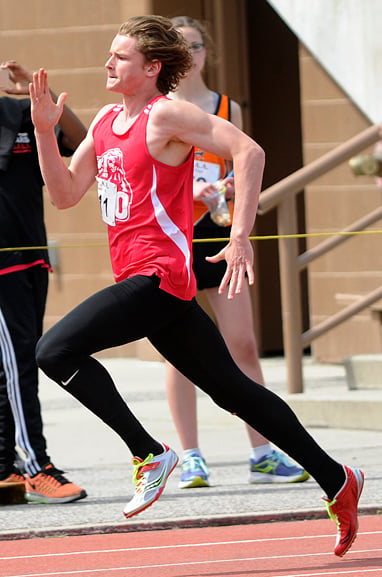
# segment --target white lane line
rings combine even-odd
[[[5,577],[45,577],[66,576],[90,573],[105,573],[110,574],[110,572],[139,570],[168,568],[200,565],[210,565],[228,563],[235,563],[249,561],[253,562],[260,558],[249,557],[230,560],[223,559],[219,560],[209,560],[197,562],[193,561],[189,562],[162,564],[132,566],[128,566],[115,568],[107,567],[99,569],[85,569],[73,571],[66,571],[43,573],[32,573],[21,575],[21,574],[4,576]],[[335,569],[334,571],[299,573],[292,573],[290,572],[271,576],[268,569],[266,572],[271,577],[317,577],[339,575],[348,575],[361,574],[359,569],[354,570],[350,569],[341,570]],[[380,576],[382,567],[370,569],[362,569],[362,574],[378,572]]]
[[[108,553],[131,552],[154,551],[170,549],[206,547],[241,544],[252,544],[270,542],[292,541],[318,539],[336,539],[334,534],[320,535],[298,536],[274,538],[270,538],[247,540],[239,540],[215,542],[197,543],[189,543],[173,545],[172,544],[159,546],[139,547],[109,549],[87,550],[57,553],[37,554],[31,555],[9,556],[1,556],[0,560],[27,559],[50,557],[55,557],[75,555],[104,554]],[[369,532],[358,532],[358,538],[362,535],[373,535],[382,534],[382,531],[371,531]]]

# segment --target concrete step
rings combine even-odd
[[[361,354],[359,355],[352,355],[345,358],[344,363],[348,385],[350,390],[361,389],[382,389],[382,354]]]
[[[382,355],[358,355],[348,358],[352,362],[337,364],[321,363],[309,357],[305,357],[303,361],[303,370],[304,392],[300,394],[287,394],[286,389],[286,369],[284,359],[267,359],[262,362],[266,385],[283,397],[307,427],[323,427],[382,431],[382,377],[378,380],[377,374],[382,375]],[[373,357],[374,366],[364,362],[364,357]],[[360,377],[361,368],[368,372],[368,379]],[[356,375],[352,382],[348,371],[350,366]],[[350,387],[349,384],[354,382],[358,385]],[[357,361],[362,356],[362,363]]]
[[[345,398],[342,394],[339,398],[334,391],[328,391],[326,395],[321,392],[320,396],[308,395],[285,395],[285,399],[306,427],[317,427],[351,429],[382,431],[382,389],[377,396],[373,391],[370,397],[359,391],[359,395],[352,396],[349,390]]]

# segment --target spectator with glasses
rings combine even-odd
[[[264,385],[264,380],[259,359],[253,323],[253,314],[249,286],[244,284],[240,293],[233,300],[221,299],[218,289],[226,270],[226,262],[213,263],[206,260],[207,256],[223,248],[227,242],[212,242],[193,243],[193,267],[199,291],[204,291],[215,316],[219,328],[233,358],[244,373],[255,381]],[[239,104],[224,94],[220,94],[208,88],[203,77],[203,73],[208,52],[211,52],[212,44],[206,28],[198,21],[186,16],[172,18],[172,23],[182,34],[190,47],[193,57],[192,68],[180,82],[176,90],[170,96],[175,100],[192,102],[206,112],[222,117],[242,130],[242,116]],[[199,447],[197,427],[197,403],[195,385],[167,362],[166,379],[167,398],[183,450],[182,469],[179,484],[180,489],[209,486],[209,470]],[[228,199],[234,195],[234,178],[227,176],[233,164],[198,148],[195,152],[193,194],[194,192],[194,239],[214,239],[230,237],[231,226],[221,226],[213,221],[208,210],[209,199],[216,197],[216,189],[224,185]],[[286,455],[272,448],[268,440],[253,428],[246,425],[251,448],[249,460],[249,483],[292,483],[306,481],[310,476],[304,469],[291,462]],[[228,201],[231,206],[232,214],[232,200]]]

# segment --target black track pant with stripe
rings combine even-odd
[[[37,361],[42,370],[112,428],[123,439],[134,455],[144,458],[151,452],[155,454],[162,451],[159,444],[149,435],[131,412],[117,390],[109,374],[101,364],[91,356],[95,352],[137,340],[146,336],[161,354],[179,370],[212,398],[221,407],[243,419],[293,458],[314,476],[329,497],[338,491],[344,480],[344,469],[326,454],[303,427],[287,404],[275,394],[245,376],[234,362],[216,326],[195,301],[183,301],[161,290],[158,277],[136,276],[109,287],[93,295],[68,314],[43,336],[37,347]]]
[[[48,286],[48,270],[39,266],[34,266],[28,269],[0,276],[0,446],[0,480],[11,472],[15,458],[15,444],[22,450],[26,471],[32,475],[38,472],[42,466],[50,460],[46,452],[46,442],[44,437],[38,392],[38,370],[35,358],[35,347],[42,333],[43,322]]]

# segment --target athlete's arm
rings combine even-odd
[[[46,73],[42,68],[38,73],[34,73],[30,88],[32,119],[35,126],[35,133],[39,157],[40,166],[44,180],[52,202],[59,208],[67,208],[76,205],[93,183],[97,172],[97,165],[91,126],[85,138],[75,152],[68,168],[60,155],[54,129],[61,116],[67,93],[60,94],[55,104],[49,91]]]
[[[253,249],[248,239],[254,224],[262,182],[265,157],[263,149],[252,139],[231,123],[211,114],[207,114],[191,103],[178,101],[162,100],[153,109],[148,128],[148,144],[150,152],[154,157],[168,164],[180,164],[186,157],[191,144],[233,162],[235,177],[235,207],[229,244],[215,256],[207,258],[211,262],[217,262],[224,259],[227,261],[227,269],[219,288],[221,294],[229,284],[228,299],[233,298],[235,293],[239,293],[247,273],[249,284],[254,282],[253,265]]]

